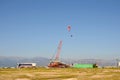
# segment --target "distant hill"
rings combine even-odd
[[[49,63],[49,59],[42,57],[26,58],[24,57],[10,57],[0,56],[0,67],[16,67],[17,65],[17,63],[37,63],[37,66],[45,66]]]
[[[0,67],[16,67],[17,65],[17,63],[37,63],[37,66],[47,66],[49,62],[49,59],[48,58],[40,57],[27,58],[25,57],[10,57],[0,56]],[[80,63],[89,63],[93,64],[96,63],[97,65],[102,67],[107,66],[116,66],[117,63],[116,60],[111,60],[97,59],[81,59],[77,60],[71,59],[62,59],[62,62],[69,64]]]

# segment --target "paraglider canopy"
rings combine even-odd
[[[71,26],[69,24],[67,27],[68,32],[70,32],[71,28]],[[70,35],[70,37],[73,37],[73,35]]]
[[[72,26],[68,25],[67,29],[70,33],[71,28],[71,27]]]

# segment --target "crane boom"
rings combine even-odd
[[[62,40],[61,40],[58,46],[57,53],[55,59],[57,62],[59,60],[59,56],[61,51],[62,45]]]

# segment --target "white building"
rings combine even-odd
[[[118,62],[118,67],[120,67],[120,62]]]

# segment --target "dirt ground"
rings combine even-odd
[[[113,69],[96,69],[98,68],[92,69],[82,69],[68,68],[64,69],[66,68],[60,69],[61,68],[56,69],[58,68],[52,69],[54,68],[50,69],[52,68],[48,69],[44,68],[39,68],[31,69],[33,68],[17,69],[2,69],[1,67],[0,72],[0,80],[120,80],[120,70],[119,68]]]

